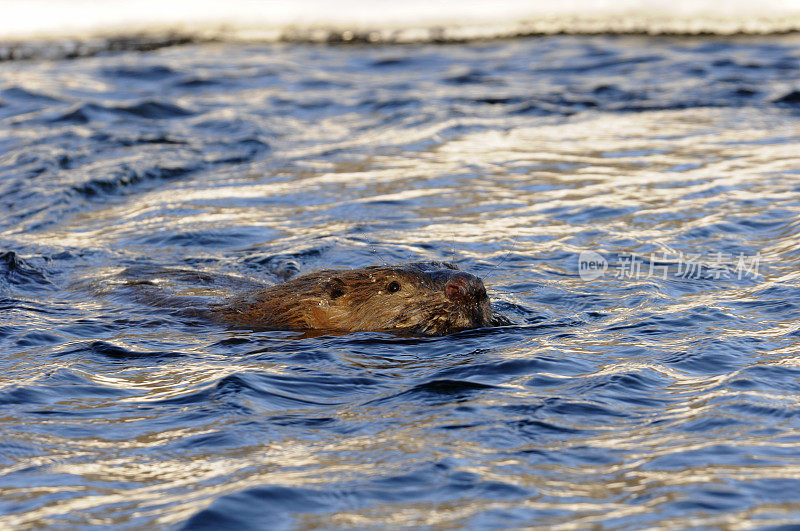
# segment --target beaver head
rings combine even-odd
[[[391,266],[374,266],[350,270],[325,270],[301,276],[272,287],[258,290],[233,301],[222,310],[225,320],[237,324],[262,328],[318,329],[342,331],[394,331],[425,335],[441,335],[456,331],[489,325],[492,317],[491,305],[483,283],[478,277],[461,271],[454,265],[442,262],[420,262]]]

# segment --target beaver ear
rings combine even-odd
[[[345,294],[345,283],[340,279],[335,277],[330,279],[325,283],[324,288],[330,299],[335,299]]]

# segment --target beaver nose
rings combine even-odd
[[[483,282],[477,277],[467,274],[462,273],[454,275],[450,278],[445,286],[445,293],[449,300],[466,302],[471,301],[479,301],[487,297]]]

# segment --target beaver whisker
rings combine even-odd
[[[502,294],[509,294],[528,293],[528,292],[536,290],[537,288],[524,289],[518,290],[504,290],[490,287],[491,291],[495,293]]]
[[[501,265],[506,261],[513,251],[516,246],[518,242],[518,236],[515,236],[511,247],[504,257],[488,272],[483,277],[484,281],[488,280],[493,272]]]
[[[370,241],[371,249],[372,253],[379,257],[384,265],[387,265],[388,263],[384,256],[379,253],[376,248],[374,243]]]

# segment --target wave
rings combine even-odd
[[[89,0],[34,0],[27,2],[0,0],[0,11],[5,15],[0,23],[0,60],[77,57],[124,50],[148,50],[178,44],[206,42],[266,42],[383,44],[390,43],[451,43],[557,34],[683,35],[772,35],[800,32],[800,5],[790,0],[767,0],[756,5],[745,0],[618,0],[565,0],[556,5],[516,0],[504,0],[500,3],[409,0],[398,5],[362,0],[276,2],[254,3],[247,0],[232,0],[222,3],[205,0],[134,0],[124,3],[100,3]]]

